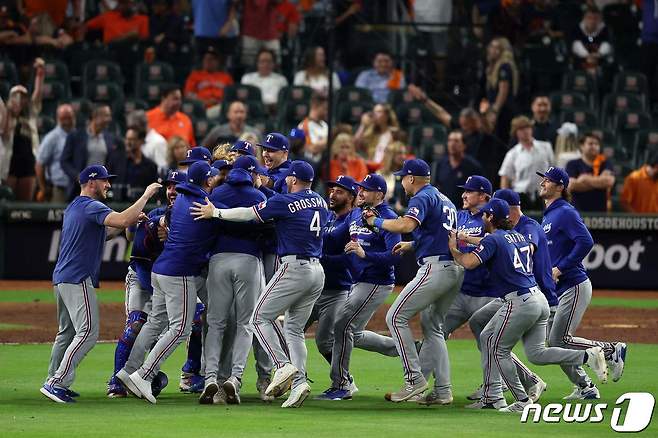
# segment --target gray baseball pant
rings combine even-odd
[[[195,277],[177,277],[152,273],[151,279],[154,291],[152,302],[152,309],[136,340],[124,369],[130,374],[137,371],[144,380],[151,381],[160,368],[161,364],[171,355],[178,345],[187,339],[190,333],[197,300],[196,286],[197,282]],[[145,360],[143,356],[156,339],[158,339]]]
[[[343,309],[348,295],[348,290],[330,290],[324,289],[313,307],[311,314],[305,328],[308,329],[316,320],[318,323],[315,334],[315,341],[319,352],[326,358],[331,357],[334,341],[334,328],[340,313]]]
[[[334,328],[334,341],[332,351],[332,359],[330,375],[333,388],[348,389],[350,384],[349,364],[353,347],[376,352],[389,356],[397,356],[396,346],[392,338],[365,330],[365,327],[376,311],[393,291],[394,285],[381,285],[360,282],[353,285],[348,294],[343,308],[340,312]]]
[[[260,295],[263,287],[262,265],[260,259],[252,255],[237,253],[219,253],[211,257],[209,264],[209,272],[207,281],[208,297],[208,306],[206,314],[208,329],[204,344],[204,356],[206,365],[205,374],[206,380],[216,380],[218,375],[218,368],[223,347],[227,346],[225,340],[225,332],[228,324],[232,322],[236,325],[235,335],[232,340],[232,366],[231,375],[241,379],[252,343],[253,333],[250,321],[257,299]]]
[[[125,281],[125,297],[126,315],[133,311],[140,311],[148,314],[150,312],[152,305],[152,293],[145,289],[140,283],[136,273],[132,267],[129,266]]]
[[[606,358],[610,357],[615,350],[614,343],[588,340],[574,335],[592,298],[592,282],[588,279],[583,282],[563,292],[560,297],[548,339],[550,346],[579,350],[585,350],[599,345],[604,351]],[[562,370],[573,383],[583,388],[593,383],[581,366],[571,366],[561,365]]]
[[[442,329],[444,341],[448,339],[451,333],[463,325],[477,311],[493,299],[492,297],[477,297],[459,293],[454,300],[447,312]],[[435,358],[430,355],[428,349],[421,347],[419,358],[423,375],[428,381],[433,370],[432,365]],[[439,375],[442,376],[441,380],[451,381],[450,366],[448,355],[441,355],[439,358]],[[432,322],[432,313],[428,307],[420,313],[421,326],[431,330]]]
[[[532,288],[530,292],[520,296],[513,292],[505,296],[505,305],[499,309],[485,327],[480,336],[483,374],[483,402],[492,403],[499,399],[503,398],[501,380],[503,379],[516,400],[527,400],[528,396],[517,374],[517,367],[511,356],[511,351],[518,341],[522,340],[527,358],[536,365],[557,364],[579,365],[583,363],[585,355],[583,351],[570,350],[554,347],[546,347],[545,342],[546,326],[550,312],[548,304],[544,296],[538,288]]]
[[[85,356],[96,344],[99,334],[99,314],[96,293],[89,277],[79,284],[60,283],[54,286],[54,293],[57,305],[58,325],[58,332],[53,344],[48,374],[48,383],[57,387],[66,388],[70,387],[75,377],[75,369]]]
[[[405,286],[387,313],[386,321],[395,343],[401,359],[404,371],[404,377],[407,382],[414,385],[425,380],[421,370],[419,357],[416,349],[413,335],[409,325],[409,320],[415,315],[428,307],[431,315],[423,330],[424,340],[422,348],[427,349],[427,353],[432,359],[431,368],[435,374],[435,386],[440,392],[444,392],[450,388],[450,378],[440,374],[440,356],[448,357],[448,352],[442,329],[447,311],[458,293],[463,280],[464,272],[463,268],[452,261],[439,261],[439,257],[428,257],[426,263],[419,268],[414,279]]]
[[[277,369],[289,362],[299,370],[293,381],[293,388],[306,381],[306,361],[307,353],[304,335],[304,327],[311,313],[314,304],[320,295],[324,285],[324,271],[318,260],[314,258],[310,261],[297,259],[293,256],[282,257],[282,263],[258,300],[251,321],[254,329],[254,333],[273,361]],[[285,312],[284,336],[277,321],[278,316]],[[288,355],[283,345],[287,342]]]

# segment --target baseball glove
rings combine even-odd
[[[380,217],[380,215],[379,211],[375,208],[371,206],[364,206],[362,209],[362,220],[363,226],[367,228],[372,231],[376,231],[376,227],[369,225],[366,219],[370,217]]]

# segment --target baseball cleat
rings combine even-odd
[[[264,378],[259,377],[257,380],[256,387],[259,393],[260,399],[264,402],[272,402],[274,399],[274,397],[269,396],[265,393],[268,387],[271,383],[270,377],[262,377]]]
[[[608,370],[607,365],[605,359],[604,353],[601,347],[593,347],[586,350],[587,356],[588,356],[586,364],[594,371],[601,383],[606,383],[608,376]]]
[[[349,375],[349,389],[351,396],[352,396],[358,392],[359,390],[360,389],[356,386],[354,377],[351,375]]]
[[[441,396],[438,392],[434,390],[424,396],[420,397],[417,401],[418,404],[429,406],[430,405],[450,405],[453,401],[453,397],[451,393],[446,394]]]
[[[293,378],[298,371],[291,363],[287,363],[275,371],[274,377],[264,393],[268,396],[278,397],[284,394],[290,387]]]
[[[486,403],[481,400],[465,406],[466,409],[495,410],[501,409],[507,406],[505,399],[499,399],[490,403],[488,402]]]
[[[129,379],[144,399],[153,404],[157,404],[157,399],[153,396],[151,388],[151,382],[148,381],[142,378],[137,371],[129,376]]]
[[[69,397],[76,398],[80,396],[80,394],[75,391],[68,388],[65,389],[66,393]]]
[[[49,384],[44,384],[40,390],[42,394],[51,400],[57,403],[75,403],[76,401],[71,397],[67,394],[67,390],[64,388],[59,388]]]
[[[532,404],[532,400],[529,399],[525,401],[518,401],[506,407],[498,409],[499,412],[508,413],[521,413],[524,411],[525,407]]]
[[[194,375],[191,379],[191,384],[189,388],[189,393],[201,393],[203,390],[205,386],[205,377],[200,375]]]
[[[480,385],[475,391],[466,397],[468,400],[477,401],[481,399],[483,394],[483,385]]]
[[[412,397],[423,393],[428,387],[428,383],[423,379],[422,381],[416,384],[407,383],[397,392],[391,394],[391,401],[396,403],[408,400]]]
[[[541,396],[546,389],[548,385],[542,379],[537,376],[538,382],[529,388],[528,387],[527,393],[531,401],[535,403],[539,400]]]
[[[623,373],[624,369],[627,350],[627,346],[624,342],[619,342],[614,344],[615,350],[611,357],[607,362],[613,382],[619,381]]]
[[[329,388],[319,395],[313,398],[316,400],[334,401],[345,400],[352,400],[352,395],[349,390],[342,389],[336,388]]]
[[[213,398],[219,390],[219,386],[216,381],[210,381],[206,383],[206,384],[199,398],[199,404],[213,404]]]
[[[591,383],[589,387],[582,388],[578,386],[574,386],[574,389],[572,393],[564,397],[563,396],[563,400],[583,400],[600,399],[600,394],[598,388]]]
[[[234,404],[239,405],[241,401],[239,393],[241,384],[239,380],[236,377],[232,376],[226,380],[222,386],[224,391],[225,391],[226,395],[227,404]]]
[[[122,383],[124,388],[131,394],[139,398],[144,398],[139,390],[130,379],[130,376],[125,369],[121,369],[116,373],[115,377]]]
[[[158,397],[158,396],[167,385],[168,387],[168,377],[163,371],[158,371],[158,372],[151,382],[151,387],[152,393],[154,397]]]
[[[213,396],[212,402],[213,404],[226,405],[227,403],[227,395],[223,388],[223,384],[219,385],[219,389],[217,393]]]
[[[121,383],[117,382],[118,383],[110,383],[108,384],[107,395],[108,398],[123,398],[127,397],[127,392],[123,385]]]
[[[311,389],[307,382],[305,382],[293,388],[292,389],[288,398],[281,406],[283,408],[296,408],[301,407],[306,398],[310,395]]]

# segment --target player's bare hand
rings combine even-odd
[[[256,175],[254,179],[254,187],[258,189],[263,185],[262,178],[261,180],[262,176],[260,175]]]
[[[157,230],[157,234],[159,241],[164,242],[167,240],[168,234],[168,228],[164,226],[158,226]]]
[[[148,216],[143,212],[140,212],[139,217],[138,215],[137,221],[138,223],[145,222],[149,220]]]
[[[410,242],[401,241],[395,245],[392,251],[393,255],[398,255],[400,256],[412,250],[413,248],[413,244],[414,243]]]
[[[148,198],[150,198],[156,194],[162,187],[163,186],[159,183],[151,183],[146,189],[144,193],[144,195]]]
[[[552,277],[555,282],[557,282],[562,273],[559,268],[555,267],[553,267],[552,272]]]
[[[365,252],[363,248],[359,243],[354,241],[350,241],[345,247],[345,251],[348,255],[353,253],[357,255],[357,256],[361,258],[365,258]]]
[[[190,214],[195,217],[195,220],[206,219],[212,219],[214,210],[214,205],[210,201],[207,196],[205,199],[206,204],[202,204],[197,202],[194,202],[192,207],[190,207]]]
[[[456,249],[457,247],[457,232],[456,230],[452,230],[449,232],[449,236],[448,245],[450,249]]]

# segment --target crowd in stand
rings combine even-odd
[[[325,21],[328,1],[290,0],[0,0],[0,171],[1,197],[23,201],[65,202],[77,193],[77,174],[90,163],[104,163],[118,178],[114,181],[113,200],[130,201],[169,169],[182,169],[189,149],[201,144],[212,151],[221,144],[244,140],[257,144],[267,132],[279,131],[289,136],[292,156],[310,162],[319,176],[316,188],[344,173],[360,181],[368,172],[378,171],[389,183],[388,202],[397,209],[405,208],[405,194],[393,175],[410,155],[431,162],[433,183],[460,206],[460,193],[456,188],[471,174],[482,174],[497,186],[516,190],[527,209],[542,209],[535,173],[554,165],[567,168],[575,206],[582,211],[658,212],[658,124],[654,110],[658,91],[658,21],[655,1],[603,0],[474,0],[461,2],[417,0],[398,17],[426,25],[412,27],[420,38],[425,37],[432,66],[421,75],[406,53],[395,52],[358,25],[382,20],[382,7],[358,0],[332,2],[335,18],[334,74],[329,70]],[[453,29],[432,24],[451,23],[479,48],[475,58],[463,60],[464,76],[470,68],[480,69],[468,102],[458,102],[456,95],[444,92],[450,82],[451,41]],[[553,56],[548,63],[569,65],[547,83],[534,53]],[[624,35],[615,31],[621,22],[631,35],[642,21],[635,43],[623,54]]]

